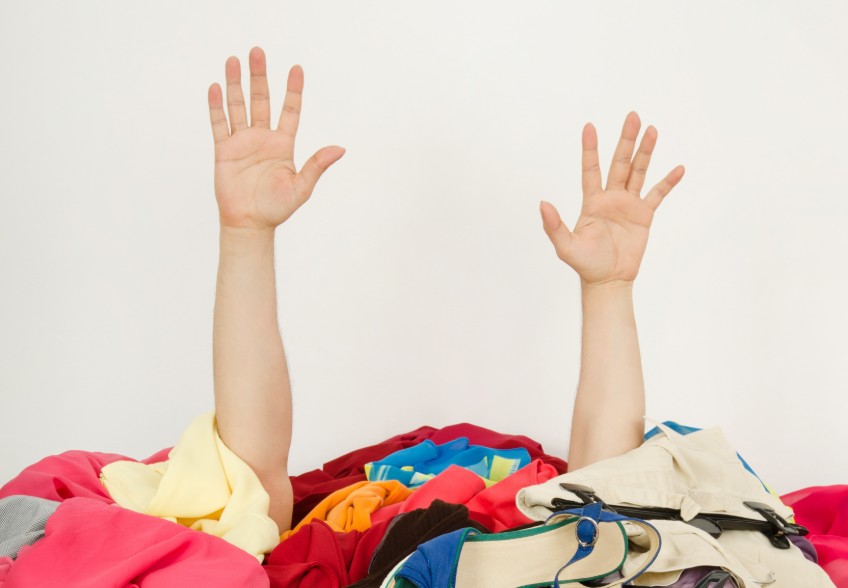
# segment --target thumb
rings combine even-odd
[[[562,221],[558,212],[554,206],[548,202],[542,200],[540,203],[540,211],[542,218],[544,230],[552,242],[556,250],[559,251],[568,247],[572,238],[572,234],[567,227]]]
[[[299,196],[304,200],[308,199],[321,176],[324,172],[328,168],[342,157],[346,151],[344,148],[337,146],[328,146],[317,151],[303,166],[295,179],[295,187]]]

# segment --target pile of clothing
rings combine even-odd
[[[758,570],[740,555],[734,537],[769,539],[758,531],[727,531],[717,539],[684,521],[738,506],[719,504],[693,468],[717,469],[702,458],[701,442],[716,445],[717,429],[695,432],[661,426],[634,452],[568,474],[565,461],[546,454],[540,444],[525,436],[506,435],[470,424],[420,428],[342,455],[318,469],[292,478],[294,493],[293,529],[281,533],[268,515],[268,495],[250,469],[218,437],[213,412],[193,421],[177,444],[140,461],[114,454],[71,451],[39,460],[0,489],[0,586],[131,587],[216,586],[289,587],[468,586],[473,556],[488,567],[502,555],[508,539],[525,551],[553,537],[559,527],[576,521],[578,516],[552,519],[558,503],[602,510],[576,488],[590,488],[609,505],[640,503],[633,488],[647,488],[653,506],[676,512],[679,520],[653,521],[665,541],[648,569],[632,585],[719,588],[759,586]],[[747,472],[745,495],[765,502],[779,520],[808,528],[806,536],[794,535],[784,550],[767,546],[811,581],[792,585],[778,575],[773,586],[848,586],[848,486],[811,487],[777,498],[734,453],[719,441],[721,466]],[[709,553],[702,567],[673,557],[676,536],[696,537]],[[673,469],[675,485],[684,470],[701,487],[661,492],[665,496],[677,496],[657,505],[657,485],[668,484]],[[637,528],[625,524],[627,549],[645,552]],[[598,579],[605,584],[625,581],[626,565]],[[514,570],[525,556],[514,550],[515,563],[502,564]],[[568,562],[552,561],[555,570]],[[660,462],[668,470],[663,482]]]

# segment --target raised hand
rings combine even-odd
[[[578,272],[584,285],[592,285],[619,282],[630,283],[635,279],[646,248],[649,230],[655,210],[684,175],[684,166],[677,166],[672,170],[642,198],[641,193],[649,164],[657,139],[657,131],[652,125],[647,128],[634,157],[633,153],[640,128],[640,119],[634,111],[626,117],[604,189],[602,185],[597,146],[598,142],[595,128],[590,122],[584,127],[582,137],[582,178],[583,202],[580,216],[572,232],[562,221],[554,205],[544,201],[540,205],[544,229],[554,245],[558,257]]]
[[[221,86],[214,82],[208,89],[208,100],[215,151],[214,183],[221,225],[234,228],[272,229],[282,223],[309,198],[321,174],[344,154],[344,149],[337,146],[324,147],[318,151],[297,172],[294,162],[294,144],[300,117],[303,83],[303,70],[297,65],[289,71],[285,99],[276,130],[270,128],[270,105],[265,56],[261,48],[254,46],[249,55],[250,79],[250,125],[248,121],[242,90],[240,64],[236,57],[230,57],[225,64],[228,122],[224,112]]]

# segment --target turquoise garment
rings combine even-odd
[[[426,440],[417,445],[396,452],[383,459],[365,465],[365,473],[369,481],[396,480],[411,488],[418,487],[451,465],[455,465],[468,469],[483,478],[489,485],[499,481],[530,463],[530,455],[526,449],[494,449],[482,446],[470,445],[469,438],[462,437],[438,446],[430,440]]]

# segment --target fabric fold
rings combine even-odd
[[[279,531],[277,525],[268,515],[270,498],[253,470],[224,444],[217,431],[214,412],[208,412],[196,418],[187,428],[164,462],[145,464],[133,461],[115,461],[103,467],[100,476],[100,481],[117,504],[127,509],[172,521],[192,529],[215,535],[248,552],[260,561],[279,543]]]
[[[687,521],[702,513],[722,514],[764,521],[761,515],[745,506],[746,500],[764,503],[786,520],[792,516],[792,510],[767,490],[757,477],[742,465],[735,451],[718,428],[705,429],[683,435],[664,425],[658,425],[662,433],[651,438],[638,448],[619,456],[603,460],[519,491],[515,498],[519,509],[530,518],[543,521],[555,508],[553,499],[581,502],[579,497],[562,487],[563,483],[576,484],[592,488],[598,498],[611,505],[658,507],[679,510],[683,519]],[[752,588],[765,584],[778,588],[832,588],[833,584],[820,566],[809,561],[795,545],[790,543],[787,549],[775,548],[765,534],[758,531],[725,531],[717,538],[684,522],[650,519],[663,536],[663,547],[650,570],[635,580],[634,585],[648,586],[665,585],[678,579],[684,570],[699,566],[719,567],[731,572],[741,588]],[[639,546],[639,535],[630,535],[631,545]]]

